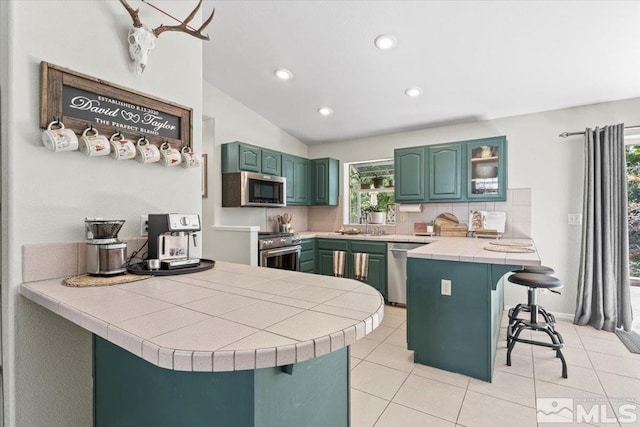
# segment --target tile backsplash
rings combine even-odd
[[[397,220],[395,224],[381,225],[387,234],[413,234],[413,223],[418,222],[427,222],[435,219],[439,214],[447,212],[454,214],[461,223],[468,223],[469,211],[478,210],[493,212],[506,212],[506,223],[504,237],[513,238],[520,238],[531,237],[531,189],[508,189],[506,202],[456,203],[424,203],[422,212],[415,213],[397,212]],[[321,206],[308,208],[307,222],[309,231],[334,231],[343,226],[343,216],[342,197],[340,197],[339,206],[329,207]],[[299,231],[304,229],[295,226]]]

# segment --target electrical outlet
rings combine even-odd
[[[568,214],[568,224],[571,225],[581,225],[582,223],[582,216],[583,215],[575,213],[577,214]]]
[[[140,226],[139,235],[142,236],[147,236],[148,234],[148,215],[140,215]]]
[[[450,296],[451,296],[451,286],[452,288],[451,280],[442,279],[441,282],[441,295]]]

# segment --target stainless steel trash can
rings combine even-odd
[[[346,251],[333,251],[333,273],[335,277],[344,277]]]

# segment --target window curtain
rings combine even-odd
[[[585,180],[584,187],[582,239],[577,301],[574,323],[580,325],[590,324],[597,329],[613,331],[617,328],[623,328],[627,331],[631,331],[632,319],[630,296],[628,249],[628,226],[626,161],[624,141],[624,124],[618,124],[601,128],[585,129]]]

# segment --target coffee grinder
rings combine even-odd
[[[85,218],[85,224],[88,240],[86,244],[86,268],[88,275],[107,276],[126,272],[127,244],[117,239],[117,235],[122,226],[126,222],[123,220],[108,220],[89,218]]]
[[[196,241],[196,232],[201,230],[200,218],[198,214],[148,214],[148,259],[159,259],[161,264],[160,269],[173,269],[197,266],[201,263],[199,258],[191,258],[189,252],[189,242],[191,235],[193,238],[194,246],[197,246]]]

